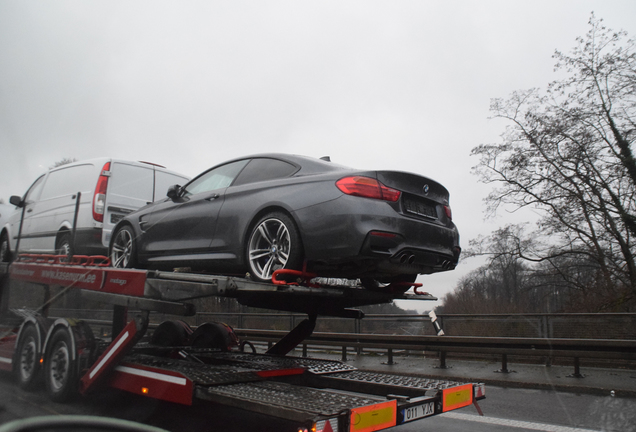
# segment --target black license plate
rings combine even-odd
[[[437,213],[435,207],[420,200],[405,197],[403,202],[406,212],[409,213],[429,218],[437,219]]]

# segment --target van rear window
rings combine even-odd
[[[108,190],[109,195],[114,196],[122,196],[142,200],[143,204],[153,201],[153,187],[154,183],[152,167],[138,166],[129,165],[121,163],[113,163],[111,167],[111,178],[109,179]]]

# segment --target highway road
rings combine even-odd
[[[480,402],[485,417],[479,417],[475,408],[470,407],[396,427],[391,431],[408,432],[431,430],[438,432],[485,432],[514,431],[564,432],[605,431],[636,432],[636,399],[612,397],[539,390],[494,387],[490,385],[487,389],[487,399]],[[217,432],[244,431],[259,432],[294,430],[287,423],[235,409],[204,403],[189,407],[152,400],[110,389],[104,390],[68,404],[50,403],[43,390],[27,393],[16,387],[10,374],[0,372],[0,423],[27,417],[56,414],[76,414],[109,416],[151,424],[174,432],[211,431]]]

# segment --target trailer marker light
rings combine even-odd
[[[141,389],[141,393],[145,395],[146,394],[148,394],[149,390],[147,387],[142,387]]]

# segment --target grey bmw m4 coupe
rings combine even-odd
[[[397,281],[412,282],[420,274],[428,274],[455,269],[460,254],[459,237],[449,206],[449,192],[440,184],[426,177],[406,172],[357,170],[330,162],[328,158],[317,159],[301,156],[281,154],[262,154],[235,159],[210,168],[183,186],[175,185],[169,188],[167,198],[150,204],[126,216],[114,228],[110,246],[110,257],[114,266],[124,268],[171,269],[181,267],[224,274],[249,274],[253,280],[270,281],[274,271],[282,268],[308,271],[323,277],[357,279],[370,288]]]

